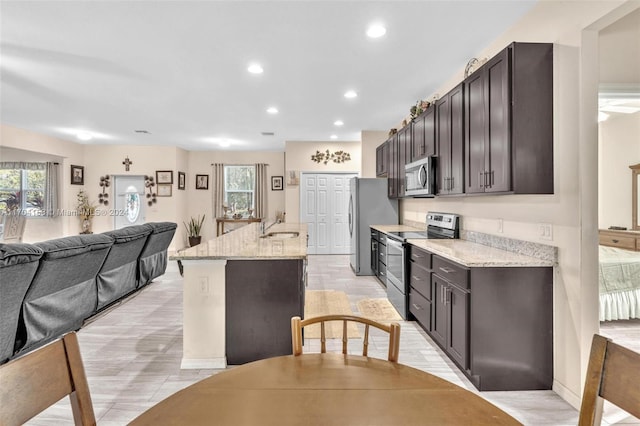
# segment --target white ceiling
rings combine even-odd
[[[536,1],[507,0],[499,1],[276,1],[1,1],[0,6],[1,123],[71,140],[79,129],[95,134],[92,144],[172,145],[191,150],[284,150],[284,141],[326,141],[335,134],[338,142],[360,140],[360,130],[386,130],[397,125],[417,100],[428,98],[473,57],[532,7]],[[364,34],[369,23],[383,22],[388,34],[380,39],[370,39]],[[263,64],[263,75],[251,75],[245,70],[253,60]],[[356,99],[344,99],[343,94],[351,88],[360,94]],[[232,145],[223,149],[215,142],[219,137],[231,141]],[[276,106],[280,112],[276,116],[265,113],[268,106]],[[340,118],[345,124],[341,128],[332,124]],[[260,132],[274,132],[275,136],[262,136]],[[134,130],[146,130],[151,134],[139,134]]]

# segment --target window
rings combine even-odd
[[[43,170],[0,169],[0,213],[5,213],[17,210],[22,210],[24,214],[34,213],[36,216],[44,207],[44,203],[46,172],[47,171]]]
[[[255,175],[255,167],[252,165],[230,165],[224,167],[224,203],[229,206],[234,213],[248,213],[248,209],[253,209],[254,203]]]

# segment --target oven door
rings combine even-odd
[[[387,297],[390,302],[396,309],[403,319],[407,319],[407,314],[406,310],[407,304],[407,299],[405,283],[405,256],[404,245],[402,241],[397,240],[388,235],[387,242]]]

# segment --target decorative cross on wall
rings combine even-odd
[[[122,163],[124,166],[125,164],[125,171],[130,171],[130,165],[133,164],[133,163],[127,156],[123,162]]]

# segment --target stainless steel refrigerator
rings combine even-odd
[[[371,266],[371,257],[370,225],[398,224],[398,200],[387,198],[387,178],[358,178],[350,179],[350,193],[348,219],[350,238],[350,264],[356,275],[374,275]]]

